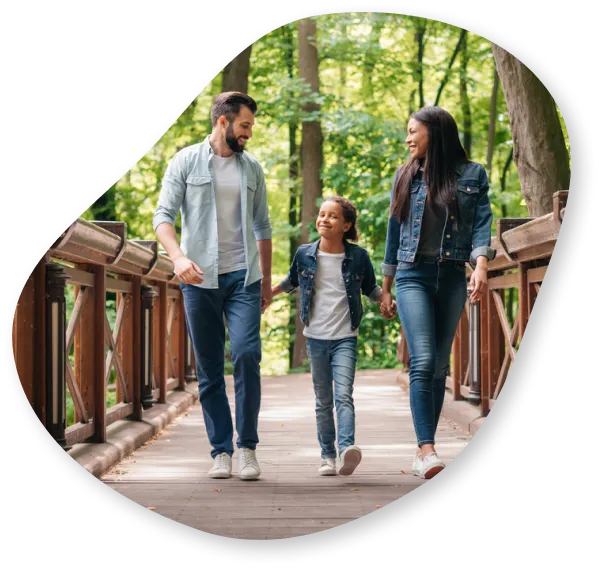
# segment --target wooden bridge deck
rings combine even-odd
[[[237,477],[237,460],[234,456],[232,479],[212,480],[205,475],[212,464],[200,406],[196,405],[155,440],[136,452],[103,477],[104,482],[123,495],[171,519],[210,533],[237,538],[258,539],[277,539],[313,533],[340,525],[369,513],[403,496],[424,482],[410,474],[415,444],[407,393],[396,383],[396,371],[360,371],[357,376],[355,386],[356,422],[356,442],[363,450],[363,460],[353,476],[321,477],[317,475],[320,454],[316,436],[313,391],[309,374],[263,378],[263,399],[260,417],[260,443],[258,455],[263,471],[260,481],[244,482]],[[442,417],[439,429],[437,448],[441,457],[448,462],[456,456],[470,439],[468,435]],[[228,380],[228,392],[232,393],[232,385]]]

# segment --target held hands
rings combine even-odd
[[[175,274],[180,281],[186,284],[200,284],[204,281],[203,277],[203,271],[191,260],[182,256],[173,261]]]
[[[397,307],[396,303],[392,298],[391,292],[383,293],[380,304],[380,310],[381,314],[385,319],[390,320],[394,318],[397,313]]]
[[[271,286],[271,281],[268,279],[262,279],[262,293],[261,308],[261,312],[263,315],[272,302],[273,296],[273,290]]]

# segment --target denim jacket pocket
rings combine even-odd
[[[476,208],[478,203],[480,188],[477,181],[473,180],[460,180],[457,189],[458,189],[457,196],[460,213],[466,226],[471,229]]]

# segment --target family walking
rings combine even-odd
[[[263,170],[256,159],[243,150],[251,136],[257,104],[245,93],[227,92],[216,96],[211,110],[212,132],[204,141],[181,150],[173,158],[165,174],[153,225],[159,240],[173,262],[183,295],[187,326],[196,357],[199,395],[213,460],[210,478],[231,478],[234,430],[224,377],[226,319],[234,371],[235,423],[239,478],[246,480],[258,479],[261,472],[256,453],[261,395],[260,369],[261,354],[260,319],[275,295],[297,291],[314,388],[318,442],[321,449],[320,475],[351,475],[363,457],[356,443],[353,387],[357,358],[357,337],[363,312],[362,295],[379,304],[382,315],[391,320],[399,313],[410,353],[410,404],[418,445],[412,470],[415,474],[428,480],[445,467],[435,451],[435,434],[443,402],[452,341],[466,300],[465,262],[472,264],[471,301],[480,299],[487,281],[487,263],[496,253],[490,246],[491,214],[485,168],[469,161],[459,139],[457,125],[449,113],[437,107],[425,107],[411,116],[408,126],[409,160],[398,168],[392,185],[382,287],[378,286],[368,251],[355,244],[359,237],[357,209],[350,201],[337,195],[323,200],[315,223],[320,239],[297,249],[287,276],[273,287],[271,275],[272,235]],[[179,246],[174,225],[181,212],[181,237]],[[395,302],[391,291],[395,279]]]

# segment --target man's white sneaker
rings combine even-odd
[[[210,478],[221,479],[231,478],[232,462],[232,458],[226,453],[224,452],[219,454],[214,458],[214,462],[212,467],[208,474]]]
[[[333,476],[337,475],[336,467],[334,458],[326,458],[321,460],[321,464],[318,471],[319,475],[324,476]]]
[[[428,480],[432,478],[440,472],[445,468],[445,464],[440,460],[436,453],[433,452],[425,456],[422,460],[422,466],[420,472],[420,477]]]
[[[238,448],[239,453],[238,457],[239,475],[242,480],[255,480],[259,478],[261,472],[260,467],[255,454],[255,451],[247,448]]]
[[[359,464],[361,460],[362,456],[360,448],[354,445],[353,445],[346,448],[342,453],[340,457],[340,463],[339,474],[345,476],[351,475]]]

